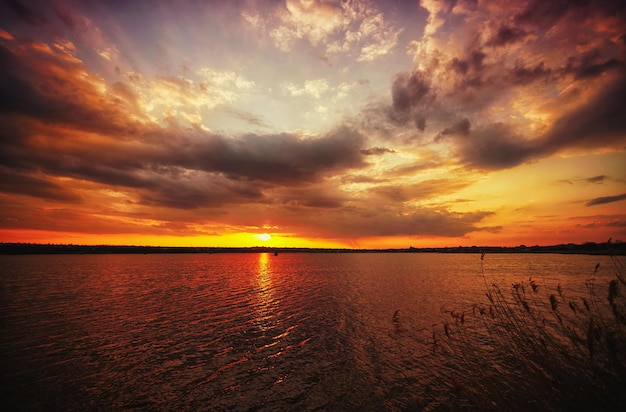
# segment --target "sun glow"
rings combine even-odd
[[[262,241],[268,241],[272,239],[272,237],[270,234],[264,233],[262,234],[256,234],[255,237],[256,238]]]

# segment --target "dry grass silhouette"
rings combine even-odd
[[[456,410],[608,410],[619,410],[626,402],[626,284],[623,264],[611,255],[616,274],[606,289],[596,284],[597,265],[586,282],[587,296],[570,298],[560,286],[551,294],[533,279],[513,284],[509,290],[503,290],[494,283],[489,283],[482,270],[487,300],[484,304],[474,304],[471,310],[445,312],[442,324],[434,329],[432,337],[433,356],[441,357],[439,369],[433,372],[448,386],[450,403],[443,409]]]

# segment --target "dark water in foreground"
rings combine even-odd
[[[432,372],[442,359],[430,356],[429,338],[444,309],[465,309],[485,299],[479,255],[433,254],[282,254],[277,256],[266,254],[0,256],[0,377],[2,384],[0,403],[12,410],[229,410],[241,411],[308,410],[445,410],[448,383]],[[554,289],[559,282],[570,294],[585,293],[584,284],[599,261],[598,280],[613,274],[608,257],[569,255],[488,255],[484,261],[486,278],[505,286],[532,277],[543,286]]]

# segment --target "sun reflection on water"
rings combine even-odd
[[[259,255],[256,278],[258,289],[258,298],[259,302],[256,308],[257,314],[257,319],[261,329],[265,331],[272,328],[273,326],[275,315],[275,303],[273,291],[272,274],[270,264],[269,253],[260,253]]]

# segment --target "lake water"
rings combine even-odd
[[[470,311],[474,303],[485,302],[485,280],[509,288],[512,283],[532,278],[546,290],[555,290],[559,282],[569,295],[586,294],[585,284],[598,262],[597,283],[602,284],[615,273],[609,257],[577,255],[486,255],[483,279],[479,254],[316,253],[283,253],[279,255],[249,253],[243,254],[82,255],[0,256],[0,353],[1,403],[11,410],[219,410],[249,411],[304,410],[446,410],[451,383],[439,372],[441,358],[432,355],[432,337],[447,310]]]

